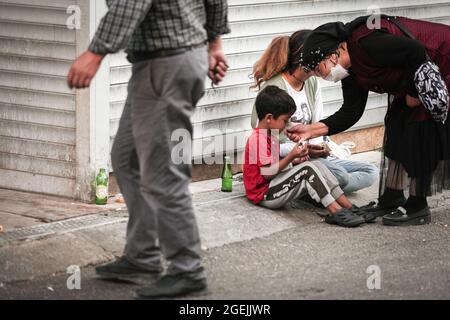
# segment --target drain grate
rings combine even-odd
[[[127,221],[128,217],[127,213],[123,212],[121,213],[113,213],[89,215],[56,222],[55,222],[34,226],[17,229],[0,233],[0,245],[10,241],[14,241],[38,238],[59,233],[59,234],[95,227],[118,223]]]
[[[17,229],[0,233],[0,247],[8,242],[15,241],[34,239],[56,234],[66,233],[75,231],[85,229],[128,221],[128,214],[125,209],[124,211],[117,211],[84,216],[65,220]],[[243,183],[236,183],[233,193],[224,193],[219,190],[198,193],[193,196],[194,204],[194,208],[211,205],[213,203],[225,201],[232,201],[246,197],[245,196]]]

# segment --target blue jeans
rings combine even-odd
[[[330,170],[337,179],[342,190],[348,194],[371,186],[377,179],[379,175],[379,169],[374,165],[360,162],[330,158],[326,159],[320,158],[319,160]]]

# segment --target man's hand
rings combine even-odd
[[[86,51],[73,63],[68,74],[67,82],[70,89],[75,88],[79,89],[86,88],[90,86],[91,82],[98,70],[104,57],[103,55],[99,55],[89,51]]]
[[[413,96],[406,95],[406,103],[408,107],[413,108],[419,107],[422,103],[421,103],[420,99],[412,97]]]
[[[312,135],[309,128],[309,125],[306,125],[300,124],[298,125],[293,127],[287,130],[286,133],[287,137],[291,140],[295,142],[298,142],[302,140],[308,140],[310,139]]]
[[[309,154],[311,158],[326,158],[330,155],[328,151],[321,145],[318,145],[308,144]]]
[[[227,59],[223,51],[222,46],[221,38],[219,37],[214,40],[215,41],[210,42],[208,50],[209,54],[209,69],[208,76],[212,81],[213,85],[218,85],[222,81],[225,76],[228,69]]]

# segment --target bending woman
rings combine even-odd
[[[297,108],[290,120],[292,124],[298,123],[307,124],[315,123],[321,120],[323,116],[323,105],[320,85],[316,77],[311,77],[311,73],[305,73],[301,67],[298,56],[302,49],[305,40],[311,32],[310,30],[300,30],[291,35],[274,38],[259,60],[255,64],[253,70],[253,77],[256,83],[253,87],[261,90],[270,85],[276,86],[285,91],[294,99]],[[370,186],[377,180],[379,173],[378,168],[371,164],[347,160],[342,160],[331,157],[321,145],[324,137],[319,137],[309,141],[309,154],[311,158],[317,159],[328,168],[337,179],[341,188],[347,194]],[[285,157],[293,148],[296,144],[281,135],[280,156]],[[258,120],[255,104],[252,112],[251,127],[256,128]]]
[[[362,213],[368,221],[383,215],[383,223],[387,225],[408,225],[429,223],[431,219],[426,197],[438,191],[450,189],[450,126],[447,117],[449,101],[448,87],[450,86],[450,26],[406,18],[382,16],[380,29],[368,28],[367,17],[361,17],[346,25],[340,22],[325,24],[314,30],[305,42],[304,51],[299,57],[306,72],[313,72],[324,79],[336,82],[341,81],[344,99],[343,107],[330,117],[315,124],[304,126],[298,126],[289,131],[289,136],[295,140],[342,132],[355,124],[361,117],[366,107],[369,91],[389,94],[388,111],[385,120],[384,154],[388,160],[383,163],[383,175],[380,185],[380,196],[376,205],[368,205]],[[404,191],[409,186],[409,197],[406,201]]]

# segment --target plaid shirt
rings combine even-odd
[[[125,48],[127,52],[144,51],[155,51],[163,49],[174,49],[199,44],[208,40],[212,40],[216,37],[230,32],[227,15],[227,0],[107,0],[109,10],[102,19],[95,35],[89,47],[90,51],[99,54],[113,53]]]

